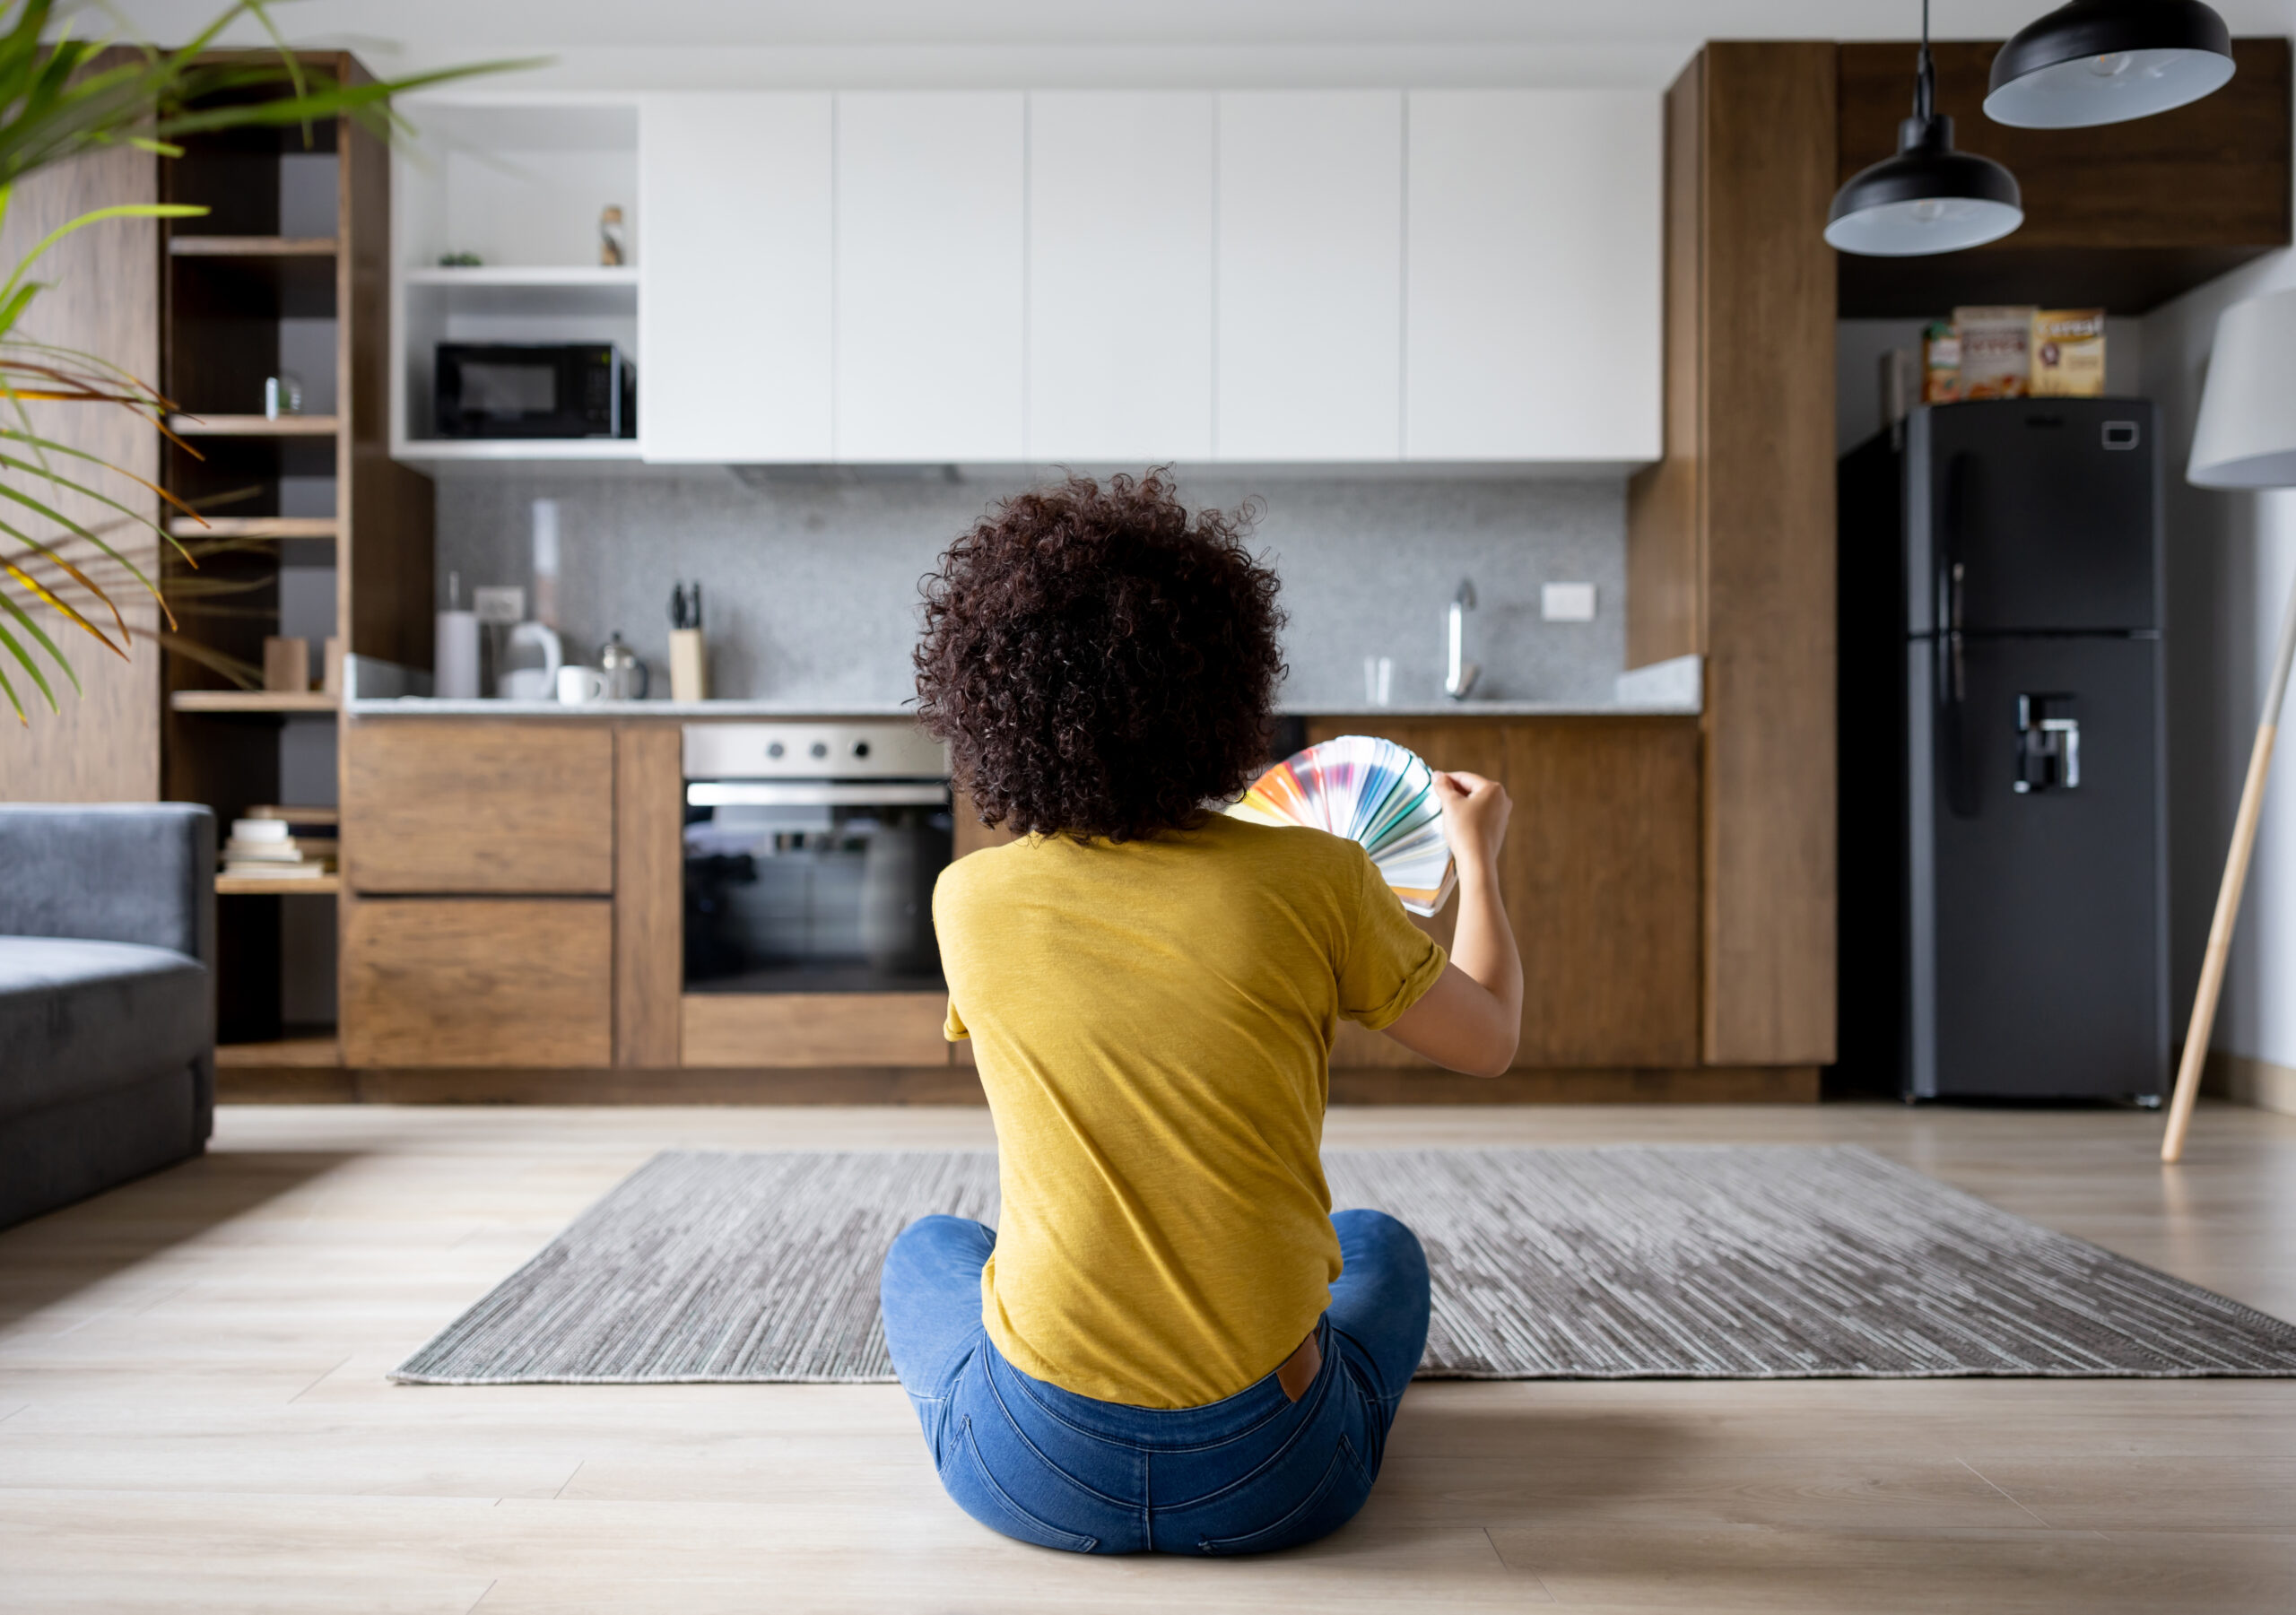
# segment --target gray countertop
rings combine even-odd
[[[718,719],[761,718],[898,718],[909,716],[905,708],[876,706],[854,708],[781,700],[717,699],[697,702],[658,700],[596,701],[579,704],[499,699],[448,699],[409,697],[353,699],[345,705],[354,716],[476,716],[589,719],[604,718]],[[1434,705],[1395,705],[1385,708],[1285,706],[1283,715],[1303,717],[1383,716],[1399,717],[1468,716],[1696,716],[1699,708],[1666,701],[1555,702],[1527,700],[1471,700]]]

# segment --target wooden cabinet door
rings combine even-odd
[[[639,441],[648,460],[691,462],[829,461],[833,454],[831,425],[832,192],[831,97],[828,94],[687,91],[647,98],[641,112],[639,162],[643,268],[639,294],[639,334],[645,390]]]
[[[1403,93],[1391,90],[1231,91],[1220,96],[1218,264],[1218,457],[1245,461],[1393,460],[1401,455]]]
[[[746,1068],[948,1066],[951,1048],[942,1035],[948,1000],[941,993],[872,993],[865,994],[691,994],[683,999],[682,1061],[684,1065]]]
[[[1648,462],[1660,455],[1662,105],[1656,92],[1611,91],[1460,90],[1411,92],[1409,101],[1405,300],[1405,456],[1414,459]]]
[[[1523,1030],[1515,1064],[1519,1068],[1678,1068],[1699,1064],[1699,735],[1695,719],[1543,718],[1317,719],[1309,728],[1311,741],[1345,733],[1379,734],[1417,751],[1436,768],[1483,773],[1505,783],[1515,805],[1500,868],[1503,894],[1523,959],[1526,984]],[[1344,1066],[1425,1065],[1389,1038],[1344,1025],[1333,1064]],[[1457,901],[1421,926],[1448,946],[1456,923]]]
[[[610,902],[583,899],[400,899],[351,903],[344,929],[342,1036],[345,1064],[353,1067],[484,1066],[604,1067],[613,1064],[613,921]]]
[[[1041,462],[1204,460],[1213,449],[1214,97],[1207,91],[1036,91],[1030,96],[1028,135],[1028,455]]]
[[[613,735],[604,725],[559,721],[441,721],[389,718],[352,722],[346,729],[342,838],[344,871],[349,886],[361,893],[505,893],[610,894],[613,887]]]
[[[1020,92],[871,91],[836,97],[835,444],[838,459],[866,461],[996,461],[1024,458],[1024,97]]]
[[[1505,780],[1516,804],[1502,881],[1526,969],[1524,1031],[1517,1064],[1548,1067],[1685,1067],[1699,1064],[1699,734],[1694,719],[1572,719],[1508,725]]]

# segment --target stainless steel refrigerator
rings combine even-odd
[[[2154,408],[2140,399],[2024,399],[1922,407],[1839,462],[1839,1073],[1915,1098],[2121,1098],[2157,1104],[2169,1075],[2160,448]]]

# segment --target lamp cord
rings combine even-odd
[[[1929,41],[1929,0],[1921,0],[1921,39],[1918,55],[1914,116],[1925,124],[1934,114],[1934,70]]]

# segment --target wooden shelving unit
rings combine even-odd
[[[248,539],[265,540],[306,539],[332,541],[339,535],[340,526],[335,517],[234,517],[220,516],[200,519],[176,517],[168,523],[170,534],[179,538]]]
[[[168,417],[168,429],[185,437],[334,437],[341,430],[341,422],[336,415],[283,415],[275,418],[257,414],[199,416],[178,414]]]
[[[335,714],[340,708],[339,699],[334,694],[317,691],[301,692],[252,690],[179,690],[170,693],[170,707],[178,713],[220,715],[259,714]]]
[[[235,257],[278,256],[322,256],[335,254],[339,244],[334,236],[312,238],[270,236],[201,235],[179,233],[170,237],[168,248],[171,256]]]
[[[215,890],[219,896],[335,896],[341,890],[340,875],[329,874],[316,877],[278,878],[218,874],[215,880]]]
[[[162,201],[203,205],[205,215],[166,221],[160,235],[161,391],[175,403],[161,478],[202,520],[172,512],[168,532],[198,556],[196,571],[172,554],[162,562],[183,634],[204,648],[164,657],[161,718],[163,796],[209,804],[225,826],[253,805],[287,802],[326,807],[339,800],[341,700],[331,693],[239,689],[223,667],[259,668],[266,634],[309,638],[316,671],[328,634],[358,656],[418,668],[430,663],[432,486],[388,456],[390,158],[386,145],[351,119],[313,126],[190,135],[180,157],[159,163]],[[289,1064],[336,1064],[333,1038],[280,1038],[329,1018],[340,878],[278,880],[220,876],[219,1035],[230,1046],[286,1048]],[[293,374],[308,413],[265,417],[265,378]],[[347,84],[372,81],[352,56],[309,53],[304,61]]]

